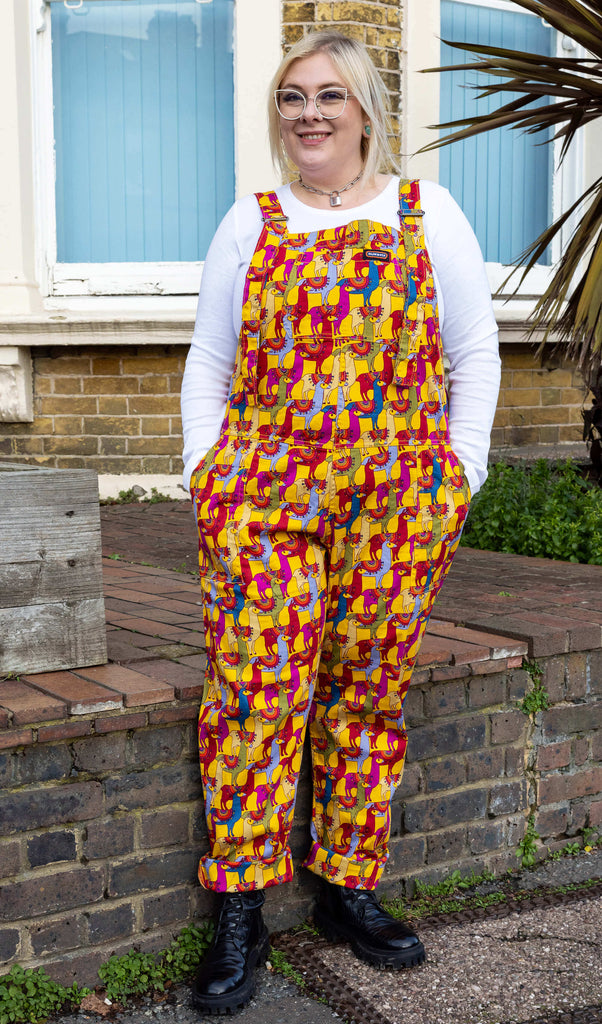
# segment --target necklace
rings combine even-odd
[[[363,168],[356,177],[339,190],[325,191],[306,184],[302,180],[300,176],[298,179],[299,185],[308,191],[318,195],[328,195],[330,204],[333,207],[337,207],[343,204],[339,193],[346,191],[358,182],[363,172]]]

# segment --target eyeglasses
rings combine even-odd
[[[302,116],[305,111],[308,100],[313,99],[314,105],[319,114],[326,119],[334,119],[340,116],[344,111],[348,98],[353,98],[346,88],[341,87],[323,89],[316,93],[314,97],[307,97],[300,91],[293,89],[280,89],[275,91],[274,98],[279,113],[284,119],[295,120]]]

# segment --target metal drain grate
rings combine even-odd
[[[271,936],[272,945],[283,952],[294,969],[302,975],[307,990],[314,996],[325,1001],[348,1024],[394,1024],[377,1007],[345,980],[341,979],[322,959],[320,950],[332,948],[333,944],[322,937],[309,936],[306,931],[294,934],[282,933]],[[550,891],[520,899],[510,897],[502,904],[437,915],[430,915],[419,920],[420,926],[441,927],[453,924],[463,924],[493,918],[497,919],[543,907],[554,907],[585,899],[602,896],[602,881],[596,885],[562,893]],[[602,1006],[594,1006],[535,1018],[523,1024],[602,1024]]]

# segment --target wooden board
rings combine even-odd
[[[59,470],[0,463],[0,673],[48,671],[106,663],[106,637],[102,578],[100,520],[96,472],[88,470]]]

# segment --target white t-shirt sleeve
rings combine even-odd
[[[192,472],[217,439],[225,411],[238,344],[238,331],[235,327],[236,316],[240,320],[240,308],[235,309],[235,295],[237,278],[242,259],[237,239],[237,213],[234,205],[223,219],[211,243],[203,269],[194,334],[186,362],[182,385],[181,400],[184,443],[184,485],[188,490]]]
[[[487,478],[487,459],[500,382],[501,367],[498,349],[498,334],[485,267],[479,245],[469,222],[447,189],[424,180],[421,184],[421,199],[425,214],[425,235],[444,309],[442,332],[443,349],[449,361],[448,383],[450,439],[453,450],[463,463],[473,497]]]

